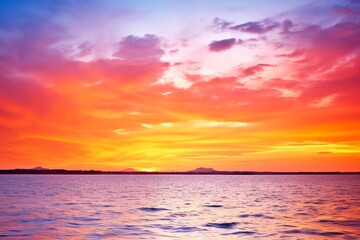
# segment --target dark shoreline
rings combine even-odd
[[[85,170],[71,170],[57,169],[43,170],[21,169],[11,169],[9,170],[0,170],[0,174],[25,174],[48,175],[101,175],[360,175],[360,172],[268,172],[246,171],[225,171],[203,172],[133,172],[111,171]]]

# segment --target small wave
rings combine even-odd
[[[274,219],[274,217],[263,215],[265,214],[242,214],[238,216],[241,218],[246,218],[250,217],[259,218]]]
[[[58,228],[51,227],[47,227],[49,228],[46,228],[46,230],[53,231],[58,230]]]
[[[96,218],[82,217],[75,217],[74,219],[78,221],[90,222],[91,221],[100,221],[101,219],[100,218]]]
[[[336,210],[340,211],[345,210],[349,209],[347,208],[349,207],[337,207]]]
[[[105,205],[101,205],[101,207],[108,208],[114,207],[114,205],[106,204]]]
[[[279,226],[286,227],[296,227],[293,225],[283,224]]]
[[[358,220],[333,220],[323,219],[318,221],[320,223],[326,223],[338,225],[354,227],[360,226],[360,219]]]
[[[325,231],[327,232],[318,231],[310,229],[305,229],[301,230],[297,229],[292,229],[294,230],[283,231],[283,233],[288,234],[304,234],[311,235],[328,236],[335,236],[342,235],[345,234],[341,232],[337,232]]]
[[[176,228],[175,231],[178,232],[190,232],[201,231],[205,231],[207,230],[196,227],[178,227],[180,228]]]
[[[137,226],[133,225],[126,225],[122,227],[122,229],[127,230],[139,230],[139,228]]]
[[[306,201],[305,204],[312,204],[321,205],[326,203],[326,201],[325,200],[317,199],[319,200]]]
[[[256,232],[250,231],[239,231],[235,232],[222,234],[223,235],[251,235],[256,234]]]
[[[104,235],[96,233],[93,233],[89,234],[86,236],[92,239],[100,239],[104,237]]]
[[[311,214],[304,212],[299,212],[297,213],[296,214],[296,215],[303,216],[308,216]]]
[[[323,220],[319,220],[318,222],[323,223],[335,223],[337,222],[333,220],[321,219]]]
[[[144,208],[140,208],[138,209],[144,211],[148,212],[152,212],[165,211],[170,210],[166,208],[162,208],[148,207],[142,207]]]
[[[63,203],[63,205],[77,205],[79,203],[73,202],[65,202],[67,203]]]
[[[68,225],[75,226],[81,226],[83,225],[75,222],[69,222]]]
[[[111,213],[110,214],[118,215],[123,214],[123,212],[111,210],[107,212]],[[96,212],[96,215],[102,214],[100,212]]]
[[[239,223],[237,222],[231,222],[227,223],[209,223],[204,226],[209,227],[213,227],[217,228],[230,229],[234,227]]]
[[[204,207],[216,208],[220,208],[224,206],[222,205],[212,204],[210,205],[204,205]]]
[[[322,236],[331,236],[344,235],[344,233],[340,232],[318,232],[317,234],[321,235]]]
[[[168,216],[172,217],[185,217],[188,215],[185,213],[173,213]]]
[[[8,235],[0,235],[0,238],[4,237],[9,238],[7,237],[28,237],[32,235],[28,234],[10,234]],[[19,238],[15,238],[17,239]]]

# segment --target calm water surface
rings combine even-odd
[[[43,175],[0,175],[0,236],[7,239],[197,239],[360,239],[360,175],[318,175],[314,176],[304,175],[265,176],[175,175]]]

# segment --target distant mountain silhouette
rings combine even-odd
[[[136,172],[138,171],[132,168],[127,168],[120,171],[123,172]]]
[[[211,173],[218,172],[212,168],[205,168],[201,167],[199,168],[194,169],[196,170],[191,170],[187,172],[196,173]]]
[[[48,168],[44,168],[40,166],[30,169],[33,170],[37,170],[41,171],[46,170],[50,170]]]
[[[90,170],[77,170],[55,169],[49,169],[39,166],[31,169],[0,169],[0,174],[63,174],[61,175],[68,174],[84,175],[89,174],[93,175],[98,174],[104,174],[143,175],[159,175],[163,174],[166,175],[170,174],[189,175],[202,175],[206,174],[213,175],[290,175],[319,175],[317,174],[326,175],[343,174],[360,175],[360,172],[267,172],[245,171],[218,171],[211,168],[205,168],[201,167],[194,170],[189,171],[185,172],[173,172],[175,171],[167,172],[151,172],[137,171],[131,168],[125,169],[121,171],[112,171]]]

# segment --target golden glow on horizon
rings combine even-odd
[[[144,172],[156,172],[159,170],[155,168],[139,168],[139,171]]]

